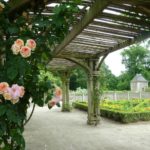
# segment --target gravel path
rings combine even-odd
[[[36,107],[34,115],[30,122],[27,124],[25,133],[24,133],[26,141],[26,150],[150,150],[150,122],[141,122],[129,124],[121,124],[114,121],[109,120],[102,118],[101,120],[101,124],[96,127],[94,126],[90,126],[86,125],[87,115],[85,112],[74,110],[70,113],[62,113],[59,108],[56,107],[50,110],[46,107],[42,108]]]

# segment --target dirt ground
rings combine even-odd
[[[150,122],[142,122],[127,124],[121,124],[101,117],[101,123],[97,126],[90,126],[86,124],[87,117],[87,113],[82,111],[74,110],[69,113],[64,113],[59,110],[61,109],[56,107],[50,110],[46,107],[42,108],[36,107],[35,113],[34,113],[33,117],[26,127],[25,133],[24,133],[26,141],[26,150],[150,150]]]

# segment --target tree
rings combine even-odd
[[[142,71],[146,69],[150,69],[150,51],[147,51],[149,50],[139,45],[135,45],[133,46],[132,46],[128,49],[123,52],[122,53],[122,58],[123,56],[122,63],[124,64],[126,68],[128,73],[132,76],[133,76],[138,73],[142,73]]]
[[[130,90],[130,82],[132,78],[127,72],[122,73],[118,78],[117,76],[118,81],[117,86],[117,90]]]
[[[99,76],[100,88],[106,90],[113,90],[117,89],[117,78],[112,73],[109,69],[107,65],[104,62],[100,69]],[[87,75],[86,75],[84,70],[82,68],[78,68],[74,70],[71,76],[70,81],[70,88],[71,90],[75,90],[79,87],[83,89],[87,88]]]
[[[118,80],[116,76],[112,74],[112,73],[108,66],[104,63],[103,63],[100,69],[100,76],[99,81],[100,79],[100,85],[102,89],[107,90],[116,90],[117,88],[117,84]]]
[[[141,46],[137,44],[137,45],[132,46],[127,49],[126,50],[122,52],[122,62],[125,66],[126,67],[126,71],[121,75],[118,78],[118,84],[117,86],[119,90],[129,90],[130,88],[130,82],[134,76],[138,73],[141,73],[144,77],[150,81],[150,51],[144,47]]]
[[[87,87],[87,77],[84,70],[82,68],[78,67],[79,68],[74,69],[70,78],[70,90],[75,90],[79,87],[83,89],[86,89]]]

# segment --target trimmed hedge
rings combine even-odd
[[[124,123],[136,122],[141,120],[142,121],[149,121],[150,119],[150,112],[122,112],[106,109],[102,108],[100,109],[101,113],[101,116],[109,118],[114,120],[117,121]],[[73,104],[75,108],[86,111],[88,110],[87,103],[83,102],[74,102],[74,104]]]
[[[88,111],[88,108],[86,103],[84,102],[74,102],[73,105],[73,107],[81,110]]]

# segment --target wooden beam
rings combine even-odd
[[[59,55],[57,56],[64,57],[73,57],[79,59],[85,59],[90,58],[94,56],[94,53],[93,55],[84,53],[84,54],[80,52],[71,53],[67,52],[64,52]]]
[[[68,60],[82,67],[86,72],[91,73],[92,71],[91,70],[85,62],[81,60],[74,58],[68,57],[64,57],[64,59]]]
[[[146,4],[150,4],[150,1],[148,0],[111,0],[112,3],[115,3],[113,2],[120,4],[126,4],[137,5]]]
[[[131,39],[132,38],[118,36],[114,35],[107,34],[103,33],[95,33],[87,31],[85,32],[83,32],[79,35],[87,35],[93,37],[98,37],[103,38],[101,37],[105,38],[109,38],[119,41],[121,41],[119,40],[123,41],[127,39]]]
[[[76,47],[77,44],[81,44],[81,46],[89,47],[93,48],[91,47],[95,48],[93,47],[98,48],[107,49],[109,47],[113,47],[113,46],[111,43],[108,47],[108,44],[104,43],[96,43],[89,41],[91,42],[87,41],[75,40],[77,41],[70,42],[73,43]]]
[[[150,19],[150,9],[146,7],[142,6],[138,6],[139,9],[143,12],[149,16]]]
[[[102,65],[105,59],[108,55],[110,53],[106,53],[108,54],[105,54],[102,58],[98,64],[97,62],[96,69],[96,70],[100,70],[100,68]]]
[[[56,55],[62,51],[68,43],[69,43],[84,29],[89,23],[93,21],[93,19],[99,15],[108,4],[108,1],[104,0],[96,0],[89,10],[85,15],[81,21],[77,24],[75,25],[71,31],[65,38],[61,44],[56,47],[57,48],[53,51],[54,55]]]
[[[136,28],[123,26],[116,23],[112,23],[99,21],[99,22],[95,20],[94,21],[91,25],[95,25],[99,26],[106,27],[114,29],[117,29],[125,31],[137,32],[141,31],[137,29]]]
[[[102,53],[97,54],[96,57],[98,54],[99,57],[104,55],[108,53],[110,53],[120,49],[124,48],[133,44],[136,43],[140,42],[145,39],[150,38],[150,32],[143,32],[142,34],[137,37],[135,37],[135,38],[131,40],[130,38],[130,40],[126,40],[126,41],[117,45],[113,48],[111,48],[106,51]]]
[[[77,40],[83,40],[81,39],[85,40],[88,39],[86,40],[96,41],[94,42],[103,41],[112,43],[116,43],[116,40],[109,38],[106,39],[102,37],[96,37],[98,36],[94,37],[86,35],[84,35],[84,36],[80,34],[81,35],[79,35],[72,41]]]
[[[103,13],[100,18],[103,18],[101,17],[106,18],[113,20],[114,22],[119,21],[127,23],[129,23],[133,24],[138,25],[144,28],[145,27],[146,27],[150,28],[149,24],[150,26],[150,21],[147,21],[143,19],[144,20],[139,20],[135,18],[131,18],[129,17],[116,15],[105,13]]]
[[[72,41],[71,44],[72,42],[75,43],[79,43],[77,42],[85,44],[91,45],[95,46],[93,45],[98,46],[104,46],[102,45],[107,46],[107,45],[114,46],[116,44],[118,44],[118,42],[113,42],[112,44],[112,42],[100,40],[98,41],[87,39],[83,39],[79,38],[77,39]]]
[[[107,35],[111,37],[115,37],[113,38],[117,37],[116,38],[118,37],[118,39],[131,39],[135,36],[128,36],[130,35],[127,36],[113,33],[105,32],[101,31],[97,31],[85,29],[82,33],[86,33],[84,32],[89,33],[92,35],[92,34],[96,36],[97,35],[101,35],[99,36],[103,35],[106,36],[104,35],[108,36]]]
[[[76,42],[74,41],[70,43],[69,46],[70,47],[74,47],[76,48],[80,47],[81,49],[84,48],[99,49],[97,48],[107,49],[111,47],[113,47],[113,45],[109,45],[109,46],[106,44],[97,44],[93,43],[95,44],[89,42],[79,41]]]
[[[116,29],[109,28],[105,27],[96,26],[90,25],[90,27],[89,25],[87,29],[95,31],[100,31],[110,33],[116,34],[124,36],[133,36],[133,37],[137,35],[139,33],[124,31],[120,30],[116,28]]]
[[[16,10],[17,9],[18,9],[24,5],[32,1],[33,0],[12,0],[8,2],[8,4],[10,7],[10,13]]]

